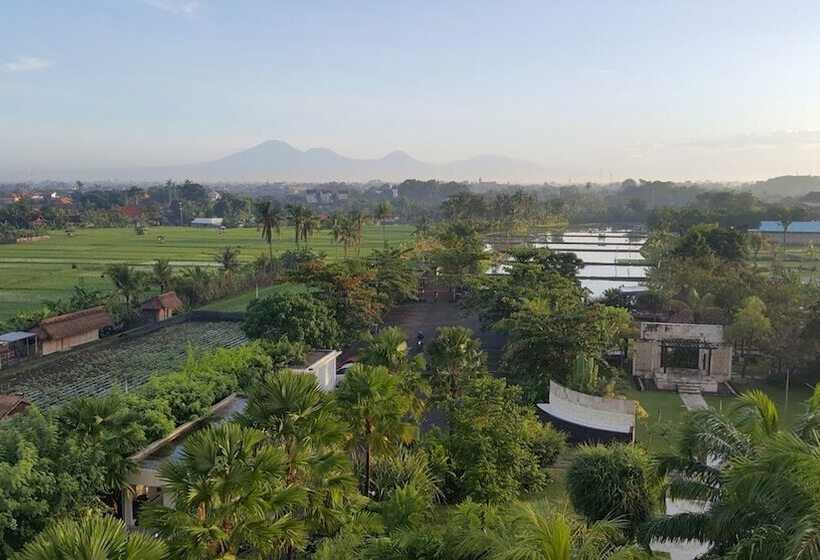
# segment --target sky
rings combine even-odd
[[[820,3],[815,0],[568,0],[502,1],[460,0],[416,1],[140,0],[3,0],[0,9],[0,179],[20,171],[42,175],[57,169],[93,169],[190,163],[218,158],[275,138],[301,148],[326,147],[346,156],[373,158],[400,149],[425,162],[445,162],[481,154],[496,154],[533,161],[546,167],[553,182],[634,178],[682,180],[750,180],[785,174],[820,174]]]

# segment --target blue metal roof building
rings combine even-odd
[[[787,230],[788,233],[803,233],[820,234],[820,221],[803,221],[790,223]],[[760,225],[757,231],[764,233],[783,233],[783,224],[779,221],[761,221]]]

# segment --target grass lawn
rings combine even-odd
[[[199,309],[214,311],[233,312],[244,311],[250,301],[257,297],[256,291],[253,290],[239,295],[215,301]],[[258,294],[259,298],[275,293],[288,292],[292,293],[299,292],[303,293],[307,291],[307,286],[300,284],[287,283],[268,286],[259,289]]]
[[[789,392],[789,404],[787,410],[785,405],[786,393],[784,387],[771,384],[761,380],[748,380],[745,384],[734,378],[732,385],[738,393],[752,389],[759,389],[765,392],[776,404],[779,412],[781,421],[785,427],[793,427],[804,410],[803,404],[812,394],[813,388],[800,381],[792,382]],[[709,405],[719,410],[724,407],[729,406],[733,399],[729,398],[714,397],[706,396],[705,399]]]
[[[49,232],[51,240],[22,244],[0,245],[0,320],[38,308],[43,300],[64,297],[70,294],[75,284],[82,279],[88,288],[109,289],[111,283],[100,275],[108,264],[123,262],[138,266],[150,266],[156,259],[167,258],[176,266],[198,265],[215,267],[214,256],[218,250],[226,246],[237,246],[241,248],[240,260],[249,262],[269,250],[254,228],[230,229],[220,235],[217,229],[181,227],[158,227],[149,229],[146,235],[138,235],[130,228],[78,229],[74,237],[67,237],[60,231]],[[328,231],[319,231],[308,245],[312,250],[325,252],[331,261],[342,257],[342,248],[332,244]],[[372,225],[366,228],[360,254],[364,255],[384,246],[382,226]],[[386,227],[386,238],[392,245],[408,239],[413,230],[411,225],[395,225]],[[279,238],[275,238],[273,244],[274,255],[294,247],[293,228],[283,227]],[[165,236],[165,242],[158,242],[158,236]]]
[[[632,383],[631,379],[626,381],[617,389],[629,398],[638,401],[648,414],[647,418],[638,421],[636,428],[636,441],[655,454],[669,451],[675,427],[685,411],[680,397],[675,392],[647,391],[639,391]]]
[[[650,415],[645,419],[639,420],[636,429],[636,441],[642,444],[655,454],[669,451],[675,428],[685,410],[679,396],[672,392],[650,391],[639,392],[630,381],[626,381],[619,387],[619,391],[631,399],[637,400]],[[803,411],[803,404],[811,395],[814,389],[801,382],[793,382],[789,392],[789,406],[787,411],[785,404],[785,389],[761,380],[748,380],[745,384],[733,379],[733,386],[738,393],[751,389],[760,389],[770,396],[777,406],[780,413],[780,417],[785,427],[793,427]],[[735,398],[729,397],[705,396],[706,403],[719,411],[732,404]]]

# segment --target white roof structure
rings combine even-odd
[[[200,225],[205,226],[211,226],[218,227],[223,225],[223,218],[195,218],[191,223],[192,226]]]
[[[636,401],[630,400],[609,399],[586,394],[570,390],[554,382],[550,382],[550,394],[548,403],[538,403],[537,407],[554,418],[573,424],[597,430],[627,434],[631,433],[635,425],[635,417]]]

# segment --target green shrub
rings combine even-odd
[[[581,445],[568,470],[566,481],[570,500],[574,508],[590,522],[620,518],[628,524],[628,531],[633,535],[638,525],[648,520],[660,510],[661,501],[660,497],[661,483],[652,458],[644,449],[633,445],[619,444],[609,446],[599,445]]]

